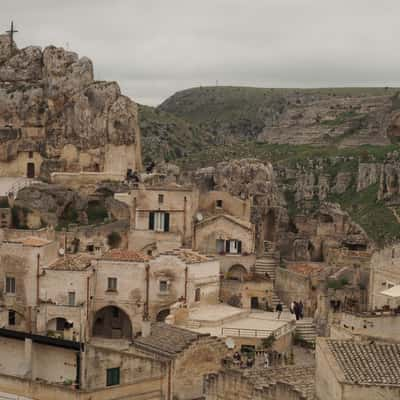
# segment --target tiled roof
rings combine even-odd
[[[279,368],[254,368],[245,371],[244,375],[251,383],[256,388],[261,389],[275,385],[279,382],[284,383],[290,386],[295,390],[301,393],[305,399],[314,399],[315,389],[315,366],[301,365],[303,366],[291,366]]]
[[[324,269],[321,265],[317,265],[309,264],[303,263],[305,264],[297,264],[289,265],[288,268],[291,271],[301,274],[305,275],[309,275],[316,274],[320,272]]]
[[[33,236],[31,237],[27,237],[20,240],[18,241],[21,243],[25,246],[37,247],[41,247],[51,243],[51,241],[43,238]]]
[[[113,249],[103,255],[102,259],[105,260],[115,261],[136,262],[144,262],[148,261],[153,258],[152,257],[139,252],[119,249]]]
[[[393,385],[400,386],[400,344],[382,344],[384,343],[370,344],[358,343],[346,340],[327,340],[328,347],[344,375],[345,381],[349,383],[384,385]]]
[[[160,254],[161,255],[172,255],[177,257],[181,260],[188,264],[199,263],[203,262],[212,261],[212,258],[201,254],[197,252],[187,249],[174,249],[176,250],[166,251]]]
[[[153,323],[151,327],[151,334],[146,337],[140,337],[134,340],[134,344],[143,349],[152,352],[159,353],[170,356],[175,356],[182,352],[201,337],[208,337],[210,334],[202,334],[194,332],[164,323]]]
[[[245,220],[228,214],[222,213],[221,214],[213,215],[209,217],[206,218],[200,222],[197,222],[196,226],[200,226],[204,224],[208,224],[212,223],[212,222],[222,218],[226,219],[234,223],[243,227],[248,230],[251,230],[253,226],[251,222]]]
[[[91,264],[92,258],[86,255],[79,254],[81,255],[69,256],[59,259],[49,266],[49,269],[54,270],[61,270],[78,271],[82,271],[88,268]]]

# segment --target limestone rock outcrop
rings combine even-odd
[[[31,229],[37,229],[46,226],[51,226],[56,227],[61,219],[67,219],[71,222],[83,222],[87,219],[85,211],[87,207],[87,198],[82,196],[76,192],[59,185],[49,185],[44,183],[24,188],[18,192],[18,196],[14,203],[14,215],[16,215],[16,220],[14,224]]]
[[[118,174],[126,174],[127,169],[137,170],[141,169],[141,147],[137,105],[127,97],[122,95],[117,82],[100,82],[94,80],[92,61],[85,57],[80,58],[76,53],[52,46],[43,49],[31,46],[20,50],[15,48],[11,53],[8,36],[0,35],[0,162],[9,163],[16,161],[8,170],[6,164],[0,165],[3,174],[15,175],[15,171],[19,166],[18,154],[28,151],[37,154],[35,162],[39,168],[42,164],[45,177],[56,167],[69,172],[90,171],[97,172],[101,171]],[[17,132],[17,137],[9,138],[11,130]]]

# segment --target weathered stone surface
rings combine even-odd
[[[56,226],[60,218],[64,216],[68,213],[68,207],[73,212],[77,212],[77,221],[85,218],[84,214],[87,207],[87,199],[76,192],[58,185],[39,184],[22,189],[18,192],[18,196],[13,206],[18,210],[22,210],[25,218],[25,224],[30,228],[34,229],[39,228],[44,225],[49,225]],[[35,222],[31,224],[29,222],[31,215],[39,216],[39,219],[35,218]]]
[[[112,146],[126,146],[124,151],[128,152],[126,166],[121,164],[121,160],[115,164],[118,173],[128,168],[140,170],[141,162],[140,135],[137,105],[127,97],[122,95],[118,83],[94,81],[92,61],[85,57],[80,58],[76,53],[52,46],[46,47],[43,51],[38,47],[28,47],[21,50],[15,48],[11,55],[8,36],[0,36],[0,128],[9,126],[21,128],[21,134],[11,149],[6,139],[0,142],[0,152],[2,161],[13,159],[19,151],[24,151],[27,142],[33,140],[37,145],[43,160],[65,160],[61,165],[68,171],[103,171],[114,172],[111,160],[118,149]],[[43,175],[48,174],[45,168]]]
[[[369,186],[375,184],[379,181],[381,172],[381,165],[377,163],[359,163],[358,173],[357,186],[357,191],[361,191],[365,189]]]

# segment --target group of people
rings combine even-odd
[[[290,362],[288,355],[285,353],[279,353],[275,351],[270,351],[251,353],[244,354],[237,351],[232,356],[233,365],[240,368],[251,368],[254,366],[267,368],[275,366],[288,365]]]
[[[290,311],[293,315],[294,313],[297,321],[298,320],[303,319],[304,315],[304,306],[302,301],[300,300],[299,302],[295,301],[292,302],[290,306]]]
[[[300,300],[299,302],[295,301],[292,302],[290,306],[290,313],[295,314],[296,320],[303,319],[304,315],[304,306],[302,301]],[[277,303],[275,311],[278,313],[277,318],[280,319],[281,314],[283,310],[283,304],[280,302]]]
[[[254,357],[249,354],[247,355],[246,360],[243,359],[241,353],[237,352],[235,352],[232,358],[233,358],[233,361],[234,365],[238,366],[241,368],[249,368],[253,367],[254,363]]]

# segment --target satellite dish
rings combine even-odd
[[[231,338],[227,338],[225,342],[226,345],[228,349],[233,349],[235,347],[235,343],[233,339]]]
[[[63,256],[65,253],[65,249],[64,248],[60,248],[58,251],[59,253],[59,255]]]
[[[200,222],[203,220],[203,216],[199,211],[196,215],[196,219],[199,223]]]

